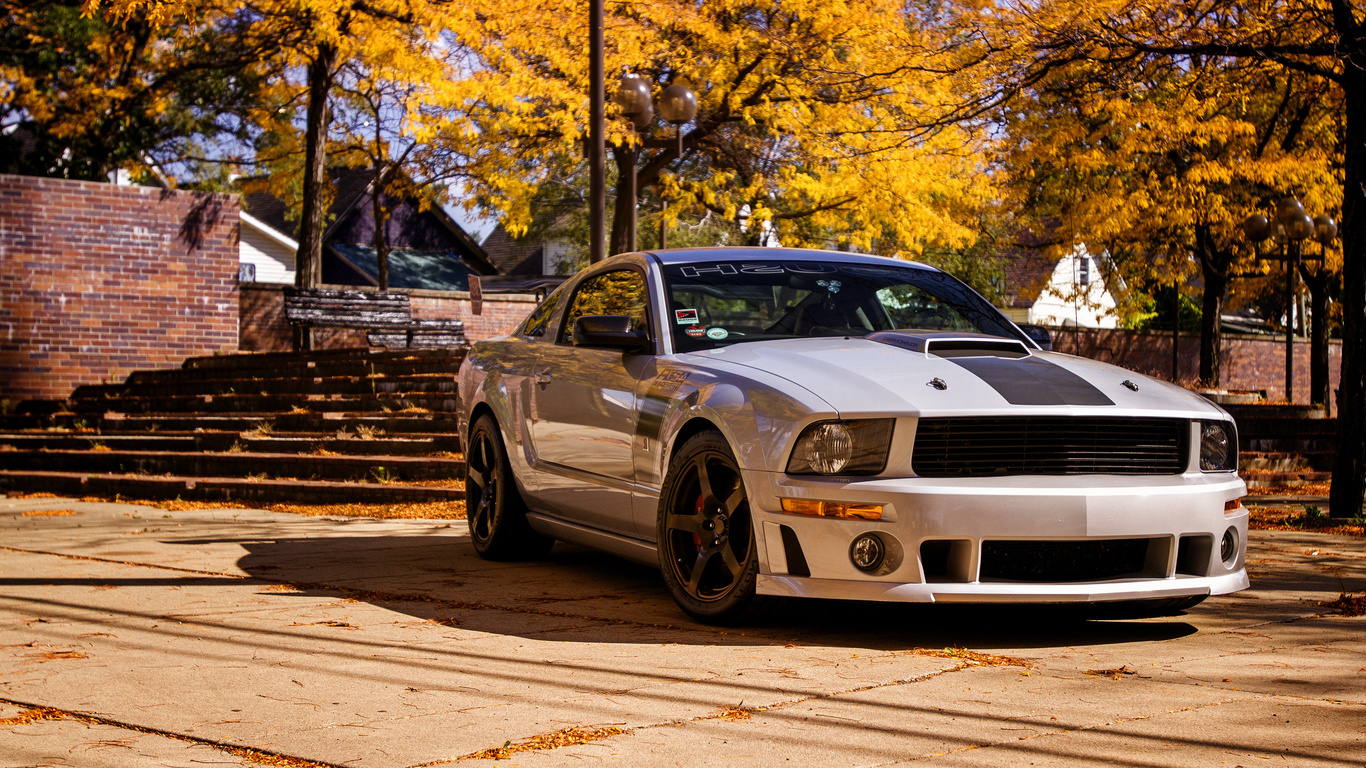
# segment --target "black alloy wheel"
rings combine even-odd
[[[703,432],[689,439],[671,461],[662,492],[657,531],[661,567],[670,592],[682,609],[695,619],[709,623],[727,623],[742,617],[754,603],[758,564],[753,521],[740,470],[724,437],[717,432]]]
[[[474,548],[483,559],[498,560],[543,557],[553,545],[553,539],[537,533],[531,528],[525,517],[526,509],[513,477],[497,422],[490,415],[483,415],[471,427],[466,454],[466,502],[467,520]]]

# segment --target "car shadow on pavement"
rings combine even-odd
[[[1101,619],[1080,610],[996,605],[927,605],[821,600],[785,600],[741,627],[721,628],[698,624],[682,613],[670,597],[657,570],[588,549],[560,543],[544,561],[490,562],[477,557],[467,538],[446,535],[291,538],[235,541],[248,552],[237,563],[244,572],[263,583],[287,585],[302,594],[342,596],[367,602],[420,619],[450,624],[468,630],[552,640],[560,636],[577,642],[713,644],[793,643],[892,650],[919,647],[1025,648],[1158,641],[1192,635],[1197,629],[1180,616],[1138,621]]]

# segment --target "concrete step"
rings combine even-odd
[[[251,413],[200,415],[178,413],[166,414],[60,414],[50,417],[0,417],[0,431],[11,432],[25,430],[66,430],[78,434],[217,431],[222,432],[256,431],[264,424],[270,431],[265,436],[281,433],[334,433],[344,430],[353,434],[370,429],[375,435],[394,436],[420,434],[447,433],[454,437],[456,429],[456,414],[447,412],[395,414],[391,413],[304,412],[300,413]]]
[[[225,477],[156,477],[144,475],[109,474],[93,474],[82,472],[16,471],[0,470],[0,490],[15,492],[45,492],[78,497],[89,495],[113,496],[117,494],[127,499],[178,499],[211,501],[296,502],[319,504],[385,503],[392,504],[463,500],[463,488],[428,487],[405,485],[323,481],[254,480]]]
[[[464,459],[405,456],[337,455],[298,453],[131,451],[110,449],[74,451],[67,450],[49,451],[16,450],[0,452],[0,469],[15,471],[36,471],[167,474],[186,476],[218,476],[390,481],[449,480],[462,476]]]
[[[203,381],[233,379],[277,379],[358,376],[396,376],[434,374],[455,375],[463,358],[463,353],[455,355],[371,360],[362,358],[303,364],[282,363],[278,366],[249,367],[236,370],[223,368],[173,369],[132,372],[123,383],[129,386],[135,386],[186,381]]]
[[[1321,420],[1327,418],[1327,414],[1321,406],[1290,404],[1278,404],[1274,405],[1258,404],[1228,404],[1223,406],[1240,424],[1243,419],[1290,419]]]
[[[213,414],[236,413],[276,414],[299,410],[316,413],[331,412],[420,412],[424,411],[453,412],[457,409],[455,392],[444,393],[408,393],[363,395],[276,395],[242,394],[183,396],[101,398],[73,400],[70,404],[70,411],[78,415],[114,413],[131,414]]]
[[[1240,470],[1239,475],[1243,478],[1249,489],[1254,489],[1283,486],[1292,487],[1309,483],[1321,483],[1331,479],[1331,472],[1309,471],[1292,471],[1288,472],[1276,471]]]
[[[186,380],[180,379],[142,384],[90,385],[79,387],[72,395],[72,400],[109,400],[126,397],[222,396],[240,394],[279,395],[364,395],[414,393],[455,393],[457,388],[455,374],[448,372],[393,376],[348,376],[281,378],[243,378]]]
[[[460,452],[459,441],[454,434],[434,434],[363,438],[353,433],[341,438],[335,433],[294,433],[276,434],[266,437],[235,432],[204,432],[108,434],[85,433],[77,434],[32,432],[28,433],[0,433],[0,450],[14,449],[27,450],[90,450],[96,443],[117,451],[225,452],[236,446],[253,453],[314,453],[319,447],[330,452],[352,455],[420,455]]]
[[[362,349],[328,350],[304,353],[285,352],[265,353],[246,353],[207,357],[190,358],[184,361],[179,370],[188,375],[192,372],[212,372],[210,378],[225,378],[263,376],[268,377],[302,375],[312,370],[354,366],[421,365],[443,365],[457,367],[466,350],[462,348],[444,349],[373,351]],[[352,368],[360,376],[369,371]]]
[[[1321,465],[1325,457],[1330,456],[1327,452],[1283,452],[1247,451],[1240,452],[1239,463],[1240,470],[1251,471],[1277,471],[1281,472],[1312,471],[1325,468]]]

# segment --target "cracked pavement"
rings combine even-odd
[[[1366,618],[1324,614],[1339,592],[1366,590],[1366,545],[1362,540],[1314,533],[1255,531],[1249,556],[1252,590],[1210,600],[1180,616],[1139,620],[1088,618],[1071,611],[806,601],[755,627],[720,629],[693,624],[674,607],[657,572],[565,544],[540,563],[487,563],[474,556],[463,521],[305,517],[237,509],[178,511],[60,499],[0,499],[0,766],[169,766],[238,765],[421,766],[458,760],[471,765],[791,766],[988,765],[1366,765]],[[469,757],[571,728],[622,729],[557,748],[517,751],[496,760]]]

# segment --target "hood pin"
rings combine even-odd
[[[1131,380],[1125,379],[1121,385],[1132,391],[1137,392],[1139,389],[1138,385]]]
[[[936,377],[927,382],[927,385],[939,391],[947,390],[948,386],[941,378]]]

